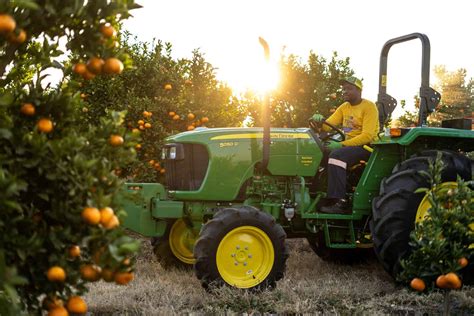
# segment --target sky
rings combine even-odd
[[[271,54],[271,62],[275,64],[282,51],[297,55],[305,63],[310,51],[329,59],[335,50],[341,58],[350,57],[350,66],[364,83],[363,97],[373,101],[377,100],[380,51],[387,40],[415,32],[426,34],[431,42],[431,70],[437,65],[445,65],[450,72],[465,67],[469,78],[474,76],[474,43],[472,14],[474,10],[474,2],[467,0],[415,0],[379,1],[361,0],[357,1],[339,0],[324,1],[308,0],[200,0],[136,0],[143,8],[131,11],[133,17],[125,22],[124,27],[141,41],[150,41],[155,38],[172,44],[174,58],[190,58],[193,50],[198,49],[204,54],[206,60],[217,68],[216,75],[219,80],[225,81],[238,92],[247,88],[260,87],[263,82],[268,83],[268,76],[278,77],[272,73],[262,77],[263,51],[258,40],[259,35],[269,43]],[[388,78],[387,92],[398,100],[405,99],[410,106],[414,95],[418,94],[421,81],[421,41],[414,40],[391,47],[388,57]],[[435,76],[431,73],[431,87],[435,84]],[[400,107],[395,112],[401,114]]]

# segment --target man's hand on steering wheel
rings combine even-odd
[[[336,149],[342,148],[343,146],[341,142],[333,140],[330,140],[324,143],[324,144],[326,148],[330,151],[332,151]]]

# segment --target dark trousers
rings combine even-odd
[[[328,185],[327,198],[338,199],[342,199],[346,197],[347,170],[351,167],[357,164],[361,160],[367,161],[370,156],[370,152],[361,147],[343,147],[330,152],[328,158]]]

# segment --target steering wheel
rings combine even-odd
[[[345,135],[342,130],[327,122],[328,121],[317,122],[311,119],[309,121],[309,125],[311,129],[315,132],[319,134],[320,127],[322,127],[322,125],[326,125],[330,127],[331,129],[325,136],[321,137],[322,142],[329,140],[338,141],[338,142],[346,140],[345,139]],[[336,139],[332,138],[336,135],[340,135],[342,139]],[[321,123],[321,126],[319,126],[319,123]]]

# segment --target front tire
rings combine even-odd
[[[151,244],[153,248],[153,251],[160,265],[165,269],[177,268],[186,269],[191,269],[195,261],[193,254],[193,248],[197,238],[196,234],[192,229],[188,228],[185,222],[181,219],[177,219],[167,225],[167,228],[164,235],[160,237],[151,238]]]
[[[379,196],[373,200],[373,218],[371,222],[371,229],[375,253],[383,265],[384,269],[395,278],[400,271],[400,260],[409,254],[410,249],[409,245],[410,233],[414,229],[417,212],[424,197],[425,193],[414,193],[419,188],[426,188],[430,186],[427,178],[421,175],[418,171],[428,171],[429,163],[435,161],[437,154],[441,151],[444,168],[441,175],[441,183],[456,181],[458,175],[465,181],[471,180],[471,161],[466,157],[455,152],[428,150],[421,153],[396,165],[393,170],[392,175],[382,181]]]
[[[281,226],[277,224],[272,216],[253,207],[245,206],[244,207],[223,209],[216,213],[213,219],[207,222],[203,227],[199,238],[194,249],[194,254],[196,258],[195,269],[198,278],[206,289],[212,286],[221,286],[225,284],[239,288],[257,290],[274,287],[277,281],[283,277],[288,256],[288,252],[285,241],[286,234]]]

